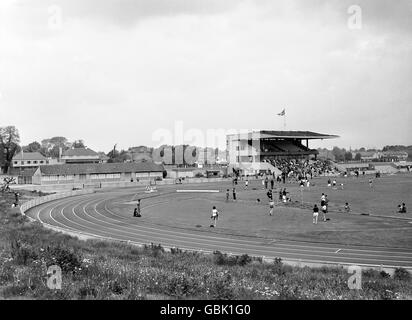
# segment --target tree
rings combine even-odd
[[[35,141],[31,143],[25,147],[23,147],[23,150],[26,152],[40,152],[42,147],[40,143],[36,141]]]
[[[345,154],[346,150],[345,149],[341,149],[335,146],[332,150],[332,154],[334,155],[336,161],[344,161],[345,159]]]
[[[344,153],[344,157],[345,161],[351,161],[352,159],[352,152],[348,152],[350,151]]]
[[[20,149],[19,145],[20,141],[20,138],[18,130],[15,126],[8,126],[4,127],[0,127],[0,149],[4,154],[3,161],[0,165],[3,169],[4,172],[7,172],[13,157]]]
[[[72,143],[72,147],[75,148],[86,148],[85,143],[84,145],[84,140],[76,140]]]
[[[118,159],[119,153],[115,148],[113,149],[109,152],[108,151],[107,155],[109,158],[108,163],[118,162],[114,160]]]
[[[357,152],[354,159],[357,161],[360,161],[361,159],[361,155],[358,151],[358,154]]]
[[[114,163],[125,162],[132,159],[128,151],[124,150],[118,151],[114,149],[110,151],[107,155],[110,159],[109,158],[108,163]]]
[[[49,157],[58,157],[59,155],[59,149],[62,148],[62,151],[66,151],[73,145],[69,142],[68,142],[67,138],[59,136],[57,136],[49,139],[45,139],[41,141],[42,151],[43,154]]]

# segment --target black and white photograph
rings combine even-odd
[[[412,300],[412,0],[0,0],[0,300],[65,300],[126,300],[148,318],[256,318],[281,304],[274,301],[333,300]]]

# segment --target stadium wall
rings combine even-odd
[[[164,179],[160,181],[145,180],[137,182],[123,181],[114,182],[76,183],[57,184],[45,185],[12,185],[11,188],[15,190],[23,189],[31,191],[54,192],[66,192],[75,189],[90,189],[113,188],[119,188],[142,187],[149,185],[172,185],[176,184],[176,179]],[[231,179],[225,178],[186,178],[182,181],[182,185],[187,184],[194,184],[209,183],[227,181],[231,181]]]

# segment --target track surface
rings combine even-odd
[[[412,250],[407,248],[396,248],[364,246],[349,246],[345,245],[282,240],[219,234],[209,231],[198,231],[150,223],[131,217],[127,217],[117,214],[109,209],[109,204],[124,195],[130,194],[130,190],[122,190],[122,191],[98,193],[67,198],[49,202],[33,208],[25,212],[28,216],[46,224],[73,232],[78,232],[89,235],[140,244],[154,243],[161,244],[166,247],[177,247],[183,249],[211,252],[217,250],[228,253],[237,254],[246,254],[271,258],[280,257],[285,260],[292,260],[313,263],[325,263],[350,264],[364,266],[403,267],[412,269]]]

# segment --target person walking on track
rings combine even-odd
[[[215,227],[217,226],[217,222],[219,214],[219,211],[215,208],[217,207],[213,206],[211,218],[212,220],[212,225],[211,223],[210,227]]]

